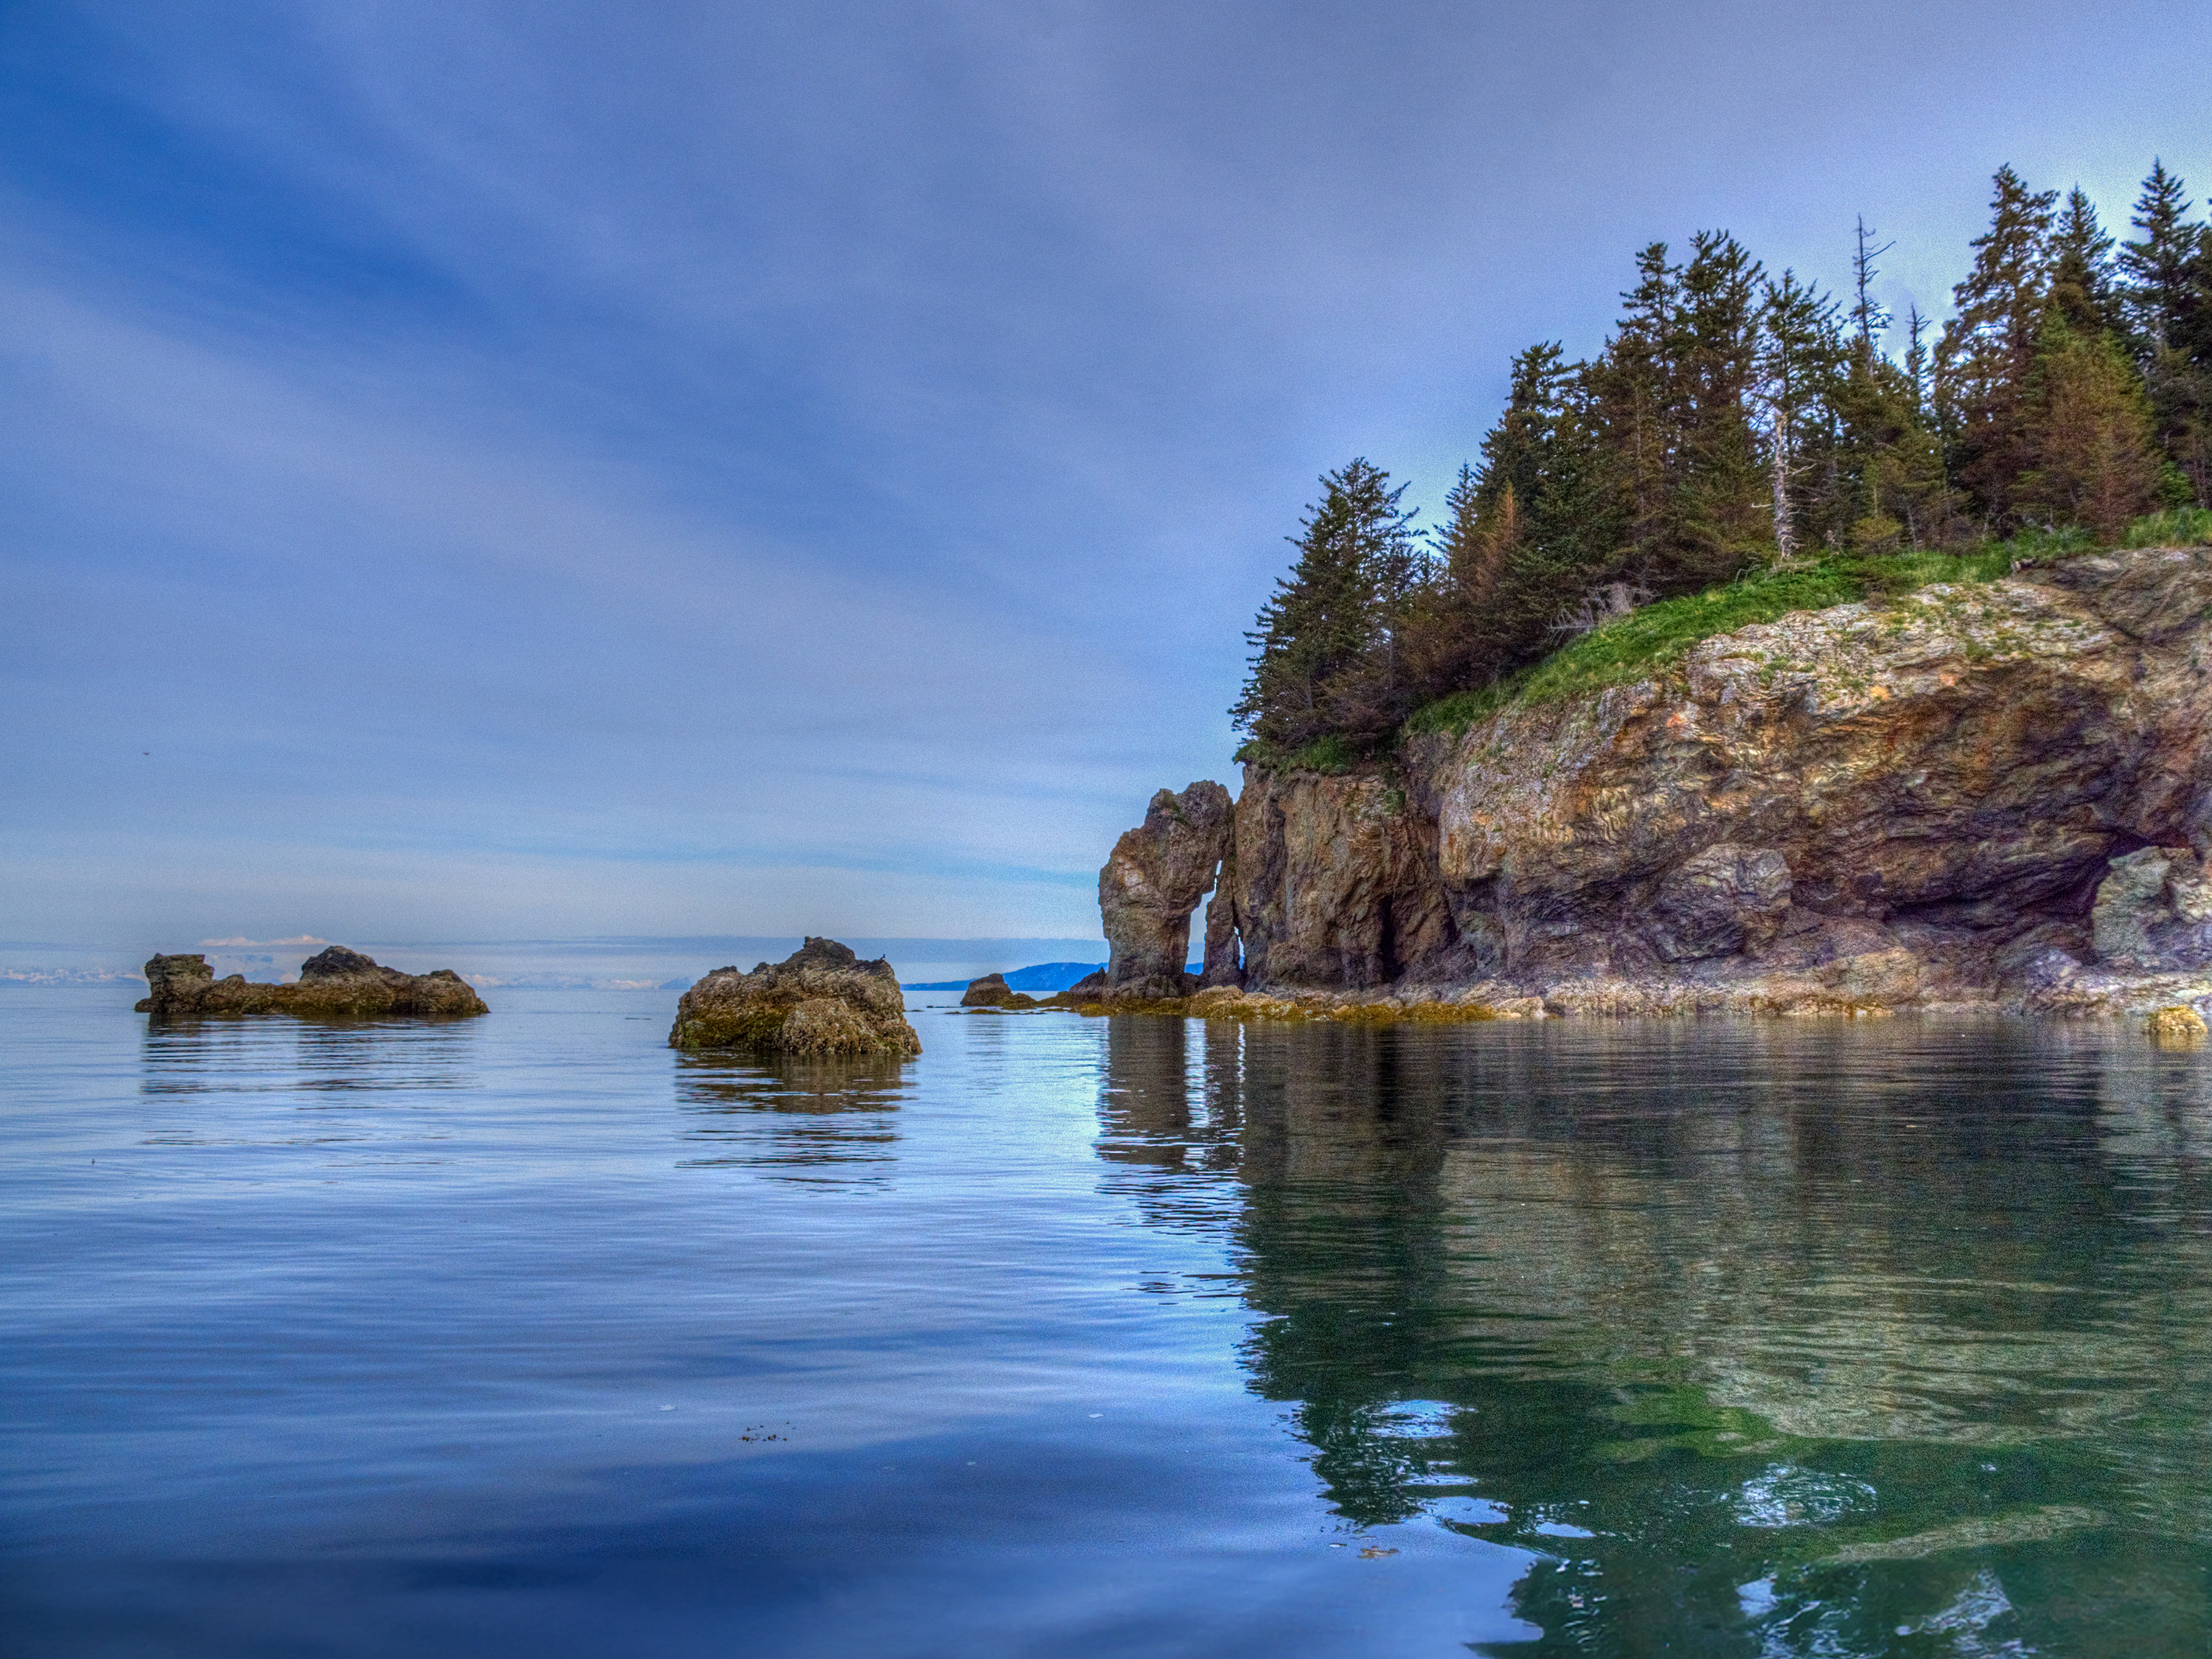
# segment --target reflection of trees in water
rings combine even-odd
[[[1249,1301],[1263,1316],[1245,1355],[1259,1392],[1288,1402],[1337,1509],[1368,1526],[1418,1516],[1546,1553],[1518,1588],[1520,1611],[1547,1633],[1527,1652],[1996,1652],[2015,1636],[2069,1652],[2201,1652],[2212,1622],[2204,1592],[2212,1516],[2200,1467],[2212,1391],[2212,1251],[2205,1238],[2212,1119],[2203,1062],[2103,1033],[1987,1028],[1580,1024],[1444,1030],[1252,1027],[1205,1037],[1109,1040],[1102,1152],[1127,1166],[1146,1212],[1167,1221],[1231,1213]]]
[[[911,1091],[902,1061],[894,1057],[873,1056],[743,1060],[723,1054],[680,1053],[675,1056],[678,1103],[690,1117],[683,1137],[710,1149],[681,1162],[681,1168],[735,1165],[761,1168],[793,1180],[840,1182],[881,1181],[889,1174],[897,1136],[894,1111]]]

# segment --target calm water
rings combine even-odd
[[[1199,1656],[2206,1654],[2212,1628],[2212,1061],[2118,1033],[1990,1025],[1554,1023],[1430,1030],[1285,1030],[918,1013],[927,1054],[912,1067],[760,1068],[664,1049],[671,995],[506,993],[490,1019],[445,1027],[238,1023],[150,1030],[108,990],[6,996],[0,1295],[0,1634],[10,1656]]]

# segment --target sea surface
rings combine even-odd
[[[2212,1060],[2124,1031],[2003,1023],[1534,1023],[1435,1029],[1264,1028],[916,1008],[918,1063],[768,1066],[667,1050],[672,994],[507,990],[488,1018],[446,1025],[239,1021],[149,1028],[121,988],[16,990],[0,1002],[0,1652],[34,1656],[487,1656],[921,1659],[921,1656],[2206,1655],[2212,1632]]]

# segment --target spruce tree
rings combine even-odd
[[[2140,238],[2122,246],[2117,258],[2124,282],[2123,301],[2133,328],[2133,342],[2145,380],[2157,442],[2199,506],[2212,506],[2212,230],[2187,218],[2190,204],[2183,182],[2155,161],[2131,218]]]
[[[1256,627],[1245,636],[1255,648],[1243,693],[1231,711],[1237,726],[1269,748],[1292,751],[1317,738],[1344,732],[1347,704],[1364,691],[1358,683],[1373,673],[1370,653],[1395,651],[1395,610],[1405,603],[1420,572],[1407,514],[1398,505],[1406,486],[1389,488],[1388,474],[1358,458],[1341,470],[1322,477],[1322,499],[1312,506],[1293,544],[1299,550],[1297,562],[1259,612]]]
[[[1948,404],[1943,416],[1957,475],[1987,522],[2008,529],[2016,520],[2011,485],[2031,465],[2027,390],[2034,364],[2051,263],[2051,232],[2057,191],[2032,192],[2008,165],[1995,174],[1990,228],[1972,244],[1977,254],[1971,275],[1953,289],[1956,313],[1946,325],[1938,349],[1939,380]]]
[[[1669,261],[1667,243],[1651,243],[1637,255],[1638,284],[1624,293],[1625,312],[1589,377],[1606,476],[1601,485],[1621,533],[1620,563],[1641,574],[1664,559],[1679,433],[1675,352],[1680,343],[1680,270]]]
[[[1773,542],[1779,558],[1790,559],[1805,538],[1820,540],[1820,530],[1804,483],[1808,453],[1824,447],[1826,409],[1843,358],[1838,319],[1838,303],[1788,271],[1765,286],[1759,367],[1759,396],[1765,416]]]
[[[1520,495],[1509,475],[1490,489],[1473,466],[1463,465],[1445,500],[1445,518],[1432,538],[1431,578],[1409,606],[1404,635],[1418,704],[1486,681],[1498,674],[1511,649],[1509,613],[1514,597],[1507,589],[1509,568],[1528,532]],[[1503,428],[1515,412],[1510,407]]]
[[[2139,376],[2110,332],[2085,332],[2075,327],[2055,295],[2042,332],[2029,390],[2031,465],[2014,481],[2012,491],[2021,514],[2051,525],[2087,527],[2104,544],[2117,542],[2132,519],[2152,509],[2157,499],[2159,464],[2153,441],[2150,412]]]
[[[2124,305],[2134,326],[2136,348],[2146,362],[2180,343],[2179,337],[2186,332],[2199,293],[2191,268],[2202,252],[2203,227],[2188,222],[2190,202],[2183,179],[2165,171],[2161,161],[2154,161],[2153,172],[2145,180],[2130,222],[2141,235],[2118,250],[2118,263],[2125,280]]]
[[[2053,232],[2050,296],[2075,334],[2093,336],[2108,333],[2124,342],[2130,331],[2115,279],[2112,238],[2103,231],[2094,208],[2078,185],[2069,191]]]
[[[1692,257],[1682,269],[1673,356],[1675,372],[1674,416],[1677,433],[1663,557],[1650,578],[1660,592],[1693,590],[1731,577],[1767,552],[1773,531],[1768,476],[1753,419],[1753,397],[1758,386],[1763,271],[1746,249],[1726,232],[1706,232],[1693,238]]]

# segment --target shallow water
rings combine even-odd
[[[1170,1021],[916,1013],[928,1053],[915,1066],[765,1068],[666,1051],[670,995],[507,992],[489,1019],[443,1026],[241,1022],[149,1030],[113,991],[30,990],[6,998],[0,1296],[0,1629],[10,1655],[2203,1655],[2212,1636],[2212,1061],[2124,1033],[1999,1024],[1547,1024],[1413,1030],[1212,1028]]]

